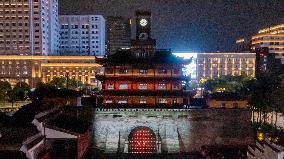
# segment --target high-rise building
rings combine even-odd
[[[0,55],[50,55],[57,54],[59,46],[58,13],[58,0],[19,0],[15,1],[5,0],[0,1]]]
[[[88,55],[105,56],[105,20],[103,16],[99,15],[59,15],[60,29],[60,55]]]
[[[131,34],[130,20],[122,17],[114,17],[110,16],[112,17],[108,17],[106,22],[107,26],[107,53],[110,55],[116,53],[117,50],[128,49],[130,48]]]
[[[203,78],[211,79],[218,78],[224,76],[237,76],[241,75],[250,76],[255,76],[255,53],[198,53],[197,56],[197,79],[198,81]]]
[[[284,73],[283,65],[284,63],[284,24],[280,24],[275,26],[263,29],[258,32],[258,34],[252,37],[252,49],[256,54],[256,73],[257,77],[265,75],[269,76],[274,75],[276,75]]]
[[[258,48],[263,48],[267,47],[269,51],[269,53],[274,54],[275,54],[275,58],[280,59],[281,59],[282,64],[284,64],[284,24],[279,24],[281,25],[278,25],[267,28],[260,30],[259,30],[258,34],[252,37],[252,50],[254,51]]]

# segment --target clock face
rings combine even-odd
[[[141,19],[139,22],[141,26],[145,27],[148,23],[149,22],[145,19]]]
[[[139,35],[139,39],[142,40],[147,40],[148,38],[148,34],[146,33],[142,33]]]

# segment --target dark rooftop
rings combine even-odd
[[[64,98],[67,97],[74,97],[81,96],[82,94],[82,92],[76,91],[75,90],[63,89],[46,88],[40,88],[42,89],[38,89],[35,91],[35,95],[38,97],[51,97],[49,98],[58,97]]]
[[[182,58],[176,57],[176,56],[172,54],[170,50],[159,50],[155,52],[154,56],[149,57],[145,58],[141,58],[137,57],[134,56],[134,53],[129,50],[122,50],[112,55],[108,56],[108,58],[99,60],[98,62],[105,64],[143,64],[147,65],[150,64],[175,64],[190,63],[191,60],[185,60]]]
[[[38,133],[36,127],[31,124],[30,125],[26,125],[25,127],[14,126],[8,125],[4,127],[0,127],[0,132],[2,136],[0,139],[0,150],[10,150],[17,149],[19,150],[21,146],[23,141],[24,141],[29,137],[34,135]]]
[[[46,126],[53,129],[64,131],[68,133],[75,134],[80,134],[84,133],[88,131],[91,125],[91,123],[86,121],[83,121],[74,117],[72,117],[65,115],[60,115],[52,119],[46,123]]]

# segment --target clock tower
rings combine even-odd
[[[136,14],[136,39],[139,40],[148,40],[148,38],[151,38],[151,12],[141,11],[137,11]]]
[[[135,32],[135,39],[131,41],[131,47],[132,51],[137,55],[135,56],[144,57],[152,56],[155,50],[156,42],[155,40],[151,38],[151,12],[147,11],[136,11],[134,20],[132,25],[135,26],[131,28],[133,28]]]

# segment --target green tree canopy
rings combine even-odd
[[[12,90],[8,92],[9,100],[12,102],[23,100],[26,100],[28,97],[30,91],[30,87],[27,83],[23,82],[18,82]]]
[[[0,81],[0,101],[4,101],[8,99],[8,91],[9,93],[12,89],[12,88],[9,82],[5,81]]]
[[[51,81],[47,83],[54,87],[61,89],[66,88],[66,78],[64,77],[53,77],[52,81]]]
[[[67,88],[67,77],[54,77],[52,81],[48,82],[46,86],[55,87],[53,88],[62,89]],[[77,89],[78,90],[82,89],[83,85],[83,83],[82,82],[71,78],[71,80],[69,77],[68,82],[68,89],[73,89],[73,90]]]
[[[202,80],[202,81],[200,84],[200,86],[204,87],[206,91],[207,91],[210,93],[221,92],[236,93],[240,93],[247,94],[250,89],[250,88],[253,83],[253,82],[255,79],[251,77],[241,76],[226,76],[221,78],[215,79]]]
[[[82,90],[84,85],[83,84],[82,82],[74,79],[69,79],[68,84],[69,89],[73,89],[73,90],[77,89],[80,90],[78,89]]]

